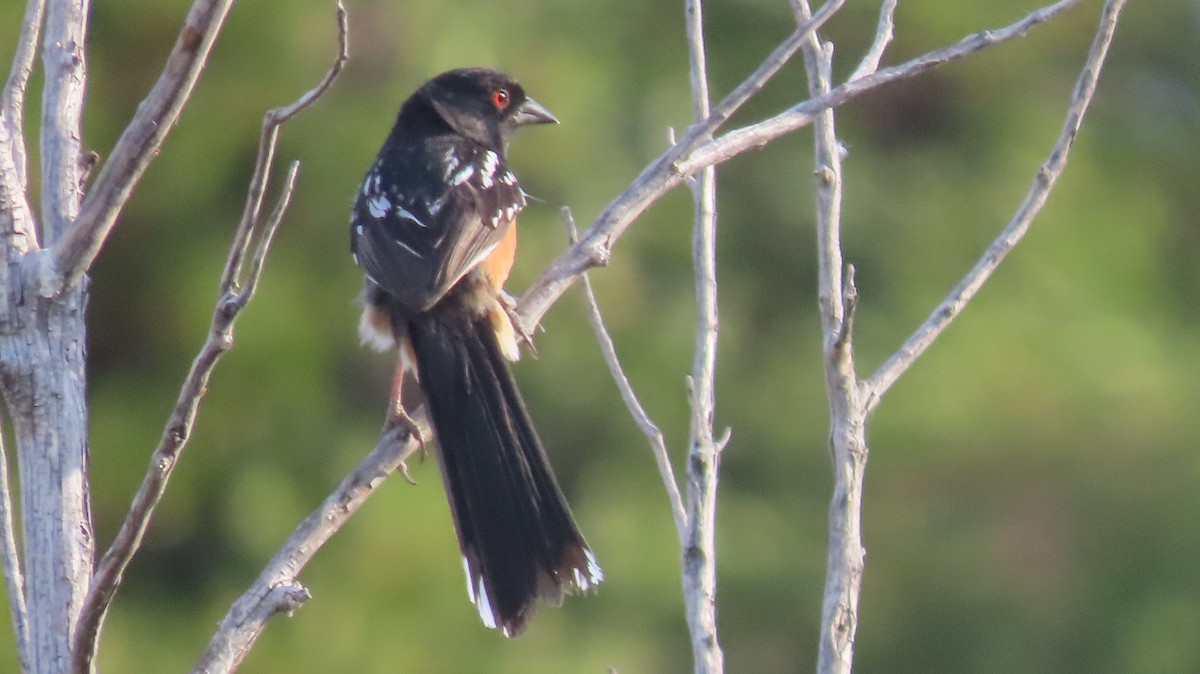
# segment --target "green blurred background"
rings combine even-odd
[[[1199,6],[1194,2],[1133,2],[1126,12],[1094,105],[1060,184],[1031,233],[962,317],[891,392],[872,421],[863,531],[868,554],[856,651],[859,672],[1200,672],[1200,413],[1200,276],[1192,262],[1200,248]],[[105,672],[179,672],[191,667],[221,616],[289,532],[371,447],[381,421],[392,359],[357,347],[355,297],[361,280],[347,253],[346,221],[354,191],[403,98],[426,77],[454,66],[488,65],[513,72],[564,124],[527,131],[515,141],[511,160],[535,201],[523,219],[523,258],[511,285],[519,293],[564,246],[561,205],[587,224],[690,119],[681,2],[349,0],[352,59],[333,91],[283,130],[279,156],[303,160],[300,181],[256,298],[238,324],[237,345],[216,371],[194,437],[107,623],[99,665]],[[526,636],[512,642],[481,626],[467,595],[435,461],[413,467],[419,486],[389,480],[302,574],[315,598],[292,618],[275,618],[242,669],[247,672],[685,672],[691,669],[672,524],[649,450],[618,399],[585,321],[577,288],[547,315],[537,358],[525,358],[516,371],[570,501],[608,576],[598,595],[539,612]],[[719,621],[729,672],[808,672],[815,661],[830,483],[816,306],[810,133],[802,132],[722,166],[720,184],[721,335],[717,424],[734,429],[722,470],[718,529]],[[263,109],[291,100],[325,72],[334,46],[333,4],[327,0],[238,4],[192,101],[130,204],[95,269],[91,307],[92,490],[99,541],[109,543],[210,318],[219,270],[243,199]],[[839,112],[839,135],[846,145],[844,239],[859,282],[858,356],[865,376],[919,324],[1010,217],[1057,134],[1101,4],[1093,0],[1028,36],[855,101]],[[617,245],[612,265],[594,275],[602,305],[631,378],[679,459],[687,438],[685,388],[694,330],[690,268],[690,199],[680,190],[647,212]],[[104,155],[155,78],[188,4],[181,1],[108,0],[93,7],[85,144]],[[727,92],[791,29],[784,0],[711,2],[707,20],[714,91]],[[889,64],[1021,17],[1033,4],[901,2]],[[838,73],[849,72],[874,30],[877,2],[850,2],[824,33],[838,42]],[[799,57],[735,122],[771,114],[804,96]],[[24,2],[0,2],[0,55],[7,64]],[[11,639],[0,637],[0,671],[16,669]]]

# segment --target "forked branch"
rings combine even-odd
[[[1046,160],[1035,175],[1032,186],[1011,220],[984,253],[977,263],[934,310],[930,316],[878,370],[862,383],[868,412],[875,408],[886,391],[925,351],[961,312],[991,276],[1000,263],[1025,236],[1033,220],[1040,211],[1065,167],[1069,153],[1095,92],[1107,53],[1113,39],[1124,0],[1107,0],[1091,48],[1076,83],[1061,133]]]
[[[290,165],[273,211],[263,220],[261,209],[271,170],[279,126],[315,101],[332,85],[348,57],[348,35],[345,9],[339,3],[337,10],[339,51],[333,65],[319,84],[290,105],[272,110],[265,115],[254,172],[248,191],[247,204],[232,243],[207,338],[184,381],[176,405],[167,422],[161,439],[151,456],[149,469],[111,546],[100,561],[84,605],[74,639],[74,671],[78,674],[88,674],[94,657],[104,615],[121,582],[124,571],[139,548],[145,532],[191,434],[203,395],[220,356],[232,347],[234,323],[239,313],[253,297],[270,244],[289,203],[299,168],[298,161]],[[248,272],[244,267],[245,254],[256,241]]]

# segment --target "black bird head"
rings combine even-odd
[[[488,147],[503,151],[510,133],[520,126],[547,123],[558,123],[557,118],[541,105],[527,96],[521,85],[503,73],[481,68],[451,70],[426,82],[402,107],[400,121],[404,123],[406,112],[418,115],[425,111],[414,109],[429,106],[439,119],[453,131]]]

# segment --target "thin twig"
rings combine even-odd
[[[26,93],[36,56],[39,38],[44,16],[45,0],[28,0],[24,20],[13,59],[12,67],[0,101],[0,117],[7,128],[8,140],[7,147],[16,170],[17,183],[8,188],[23,192],[27,187],[27,161],[23,122]]]
[[[31,672],[30,657],[31,649],[28,620],[28,612],[25,594],[25,584],[15,537],[15,530],[11,484],[8,472],[8,458],[5,449],[2,430],[0,430],[0,545],[2,550],[5,576],[9,600],[10,610],[16,638],[17,653],[22,672]]]
[[[232,347],[234,322],[240,312],[252,298],[273,236],[290,201],[298,171],[298,162],[293,162],[288,170],[275,207],[265,222],[261,221],[259,208],[246,208],[231,247],[207,338],[183,383],[176,405],[165,426],[163,436],[151,456],[150,466],[131,504],[129,512],[111,546],[100,561],[75,634],[74,672],[84,674],[89,671],[105,613],[121,582],[125,570],[137,551],[157,505],[163,496],[169,479],[190,437],[201,401],[212,373],[221,355]],[[266,113],[252,182],[246,201],[260,203],[273,158],[279,126],[324,93],[340,71],[348,53],[345,11],[338,3],[338,32],[339,52],[334,64],[318,86],[289,106],[272,110]],[[256,236],[259,242],[251,260],[251,273],[243,279],[230,275],[228,269],[239,269],[241,256]]]
[[[714,440],[713,426],[715,414],[715,368],[718,327],[716,248],[717,214],[715,168],[710,166],[701,171],[690,184],[694,203],[693,261],[695,280],[697,323],[692,374],[689,378],[690,438],[686,470],[688,524],[682,551],[682,580],[686,616],[693,649],[694,671],[698,674],[719,674],[724,671],[724,656],[719,644],[716,617],[716,505],[721,447]],[[697,126],[703,128],[714,116],[710,115],[702,0],[686,0],[685,9],[692,103]],[[795,34],[812,35],[816,22],[811,20]],[[832,0],[825,5],[832,13],[841,3]],[[708,140],[707,132],[696,140]]]
[[[1009,223],[988,248],[976,264],[905,343],[862,384],[868,410],[873,410],[890,387],[924,352],[962,311],[1007,255],[1024,236],[1066,166],[1068,155],[1096,89],[1098,79],[1115,32],[1124,0],[1109,0],[1106,4],[1089,53],[1076,83],[1062,131],[1049,156],[1035,175],[1032,186]]]
[[[711,135],[723,124],[747,101],[760,91],[770,80],[791,58],[807,38],[828,21],[844,5],[844,0],[829,0],[807,20],[799,24],[792,34],[779,44],[754,72],[709,111],[707,82],[703,83],[702,89],[704,96],[703,114],[697,116],[694,124],[677,143],[678,148],[685,150],[693,147],[696,143],[711,140]],[[695,108],[696,101],[694,92],[693,102]],[[698,84],[693,78],[694,87]]]
[[[230,608],[194,669],[192,674],[228,674],[236,669],[262,632],[268,620],[279,612],[290,612],[308,598],[308,593],[297,579],[302,570],[320,548],[348,521],[382,481],[401,467],[405,458],[418,448],[418,444],[399,427],[394,427],[381,437],[375,449],[345,478],[334,492],[298,526],[251,586]]]
[[[95,179],[81,207],[74,226],[46,252],[36,270],[36,283],[40,293],[46,296],[54,296],[77,283],[96,258],[118,216],[148,165],[155,156],[191,94],[234,0],[195,0],[159,78],[120,137]]]
[[[768,120],[732,131],[699,145],[685,157],[678,155],[683,139],[646,166],[628,187],[604,208],[577,243],[551,263],[521,298],[515,310],[525,332],[530,333],[551,305],[588,269],[606,264],[610,257],[613,244],[642,212],[664,194],[708,166],[714,166],[809,124],[819,111],[841,105],[882,85],[908,78],[980,50],[1024,35],[1031,29],[1077,4],[1081,0],[1063,0],[1039,10],[1006,27],[969,36],[952,46],[932,51],[909,61],[837,87],[828,94],[807,100]]]
[[[336,7],[336,17],[338,36],[338,51],[334,63],[320,82],[290,105],[270,110],[264,117],[258,150],[259,157],[263,159],[256,163],[239,229],[240,248],[232,250],[222,276],[222,286],[232,287],[242,275],[244,258],[253,237],[242,234],[241,228],[251,227],[258,222],[269,178],[269,168],[272,162],[279,127],[323,95],[332,85],[341,72],[349,56],[348,33],[348,18],[342,0],[338,0]]]
[[[663,433],[646,412],[623,369],[616,351],[614,343],[605,325],[588,275],[584,274],[581,279],[585,295],[587,316],[611,375],[628,410],[636,423],[648,440],[667,494],[680,543],[683,543],[687,525],[687,516],[666,445]],[[577,236],[574,220],[569,209],[563,208],[567,221],[572,244]]]
[[[853,81],[874,73],[878,70],[880,62],[887,47],[894,37],[894,14],[897,4],[897,0],[884,0],[881,6],[876,33],[871,45],[859,64],[846,81]]]
[[[840,85],[824,95],[812,98],[770,118],[727,133],[698,147],[673,167],[681,174],[689,175],[704,167],[725,161],[746,151],[760,147],[774,139],[812,123],[814,116],[826,109],[836,107],[882,85],[913,77],[931,69],[972,54],[981,50],[1025,35],[1033,28],[1052,19],[1080,2],[1080,0],[1062,0],[1056,3],[1033,12],[1016,22],[1000,29],[980,31],[961,40],[956,44],[929,52],[902,64],[882,69],[872,74]]]

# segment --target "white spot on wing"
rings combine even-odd
[[[448,149],[444,155],[445,169],[443,176],[443,181],[449,181],[451,176],[458,167],[460,163],[459,158],[454,153],[453,149]]]
[[[514,174],[510,171],[506,171],[499,180],[500,183],[510,186],[514,186],[516,183],[516,178]]]
[[[398,205],[395,210],[397,216],[399,217],[413,222],[420,227],[426,228],[426,224],[419,219],[410,211]]]
[[[399,246],[410,253],[415,257],[423,259],[425,257],[413,248],[400,239],[395,239],[394,242]]]
[[[373,217],[378,218],[382,218],[391,206],[391,204],[387,197],[381,194],[377,194],[367,202],[368,210]]]
[[[457,173],[456,172],[450,181],[452,185],[460,185],[468,180],[474,173],[474,166],[467,164],[460,169]]]
[[[485,188],[489,188],[493,185],[495,172],[499,158],[494,151],[489,150],[485,153],[483,162],[481,166],[481,185]]]

